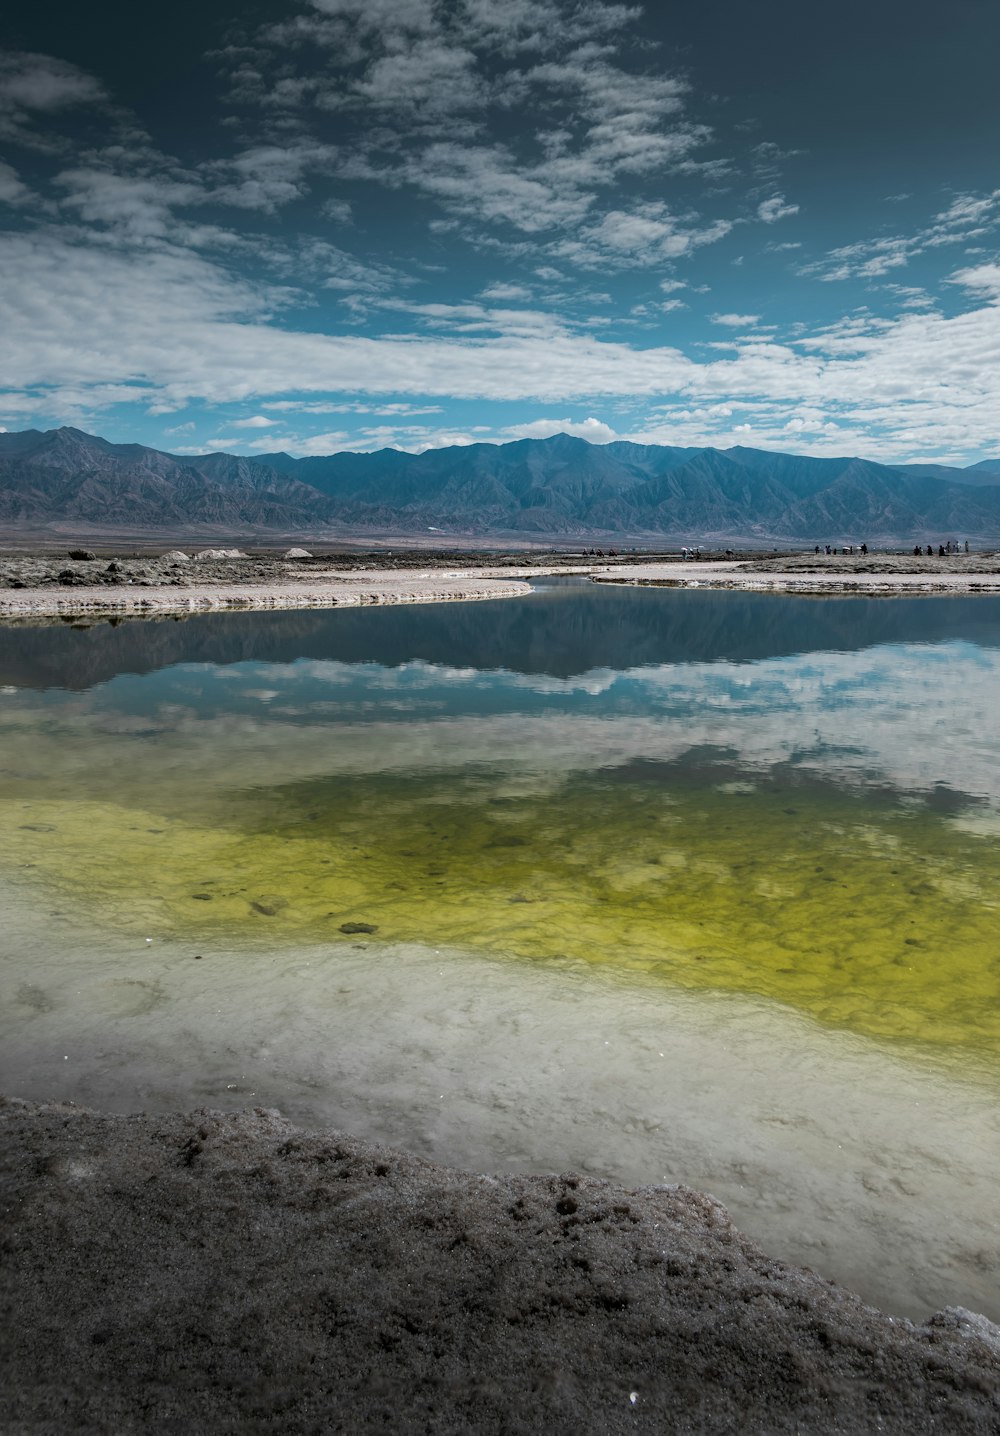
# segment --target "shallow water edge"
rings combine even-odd
[[[916,1317],[955,1303],[997,1318],[1000,1260],[994,1220],[1000,1161],[995,1072],[900,1052],[817,1024],[765,999],[669,990],[638,975],[622,981],[570,960],[525,966],[470,953],[410,944],[293,945],[262,948],[90,935],[11,896],[4,902],[7,940],[0,976],[0,1091],[35,1100],[67,1100],[111,1111],[270,1107],[315,1130],[343,1129],[461,1169],[520,1172],[576,1170],[638,1185],[679,1181],[718,1196],[744,1231],[777,1257],[818,1269],[889,1312]]]

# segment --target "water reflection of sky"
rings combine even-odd
[[[113,734],[125,767],[128,743],[181,739],[193,769],[275,771],[275,780],[338,771],[413,769],[491,763],[549,776],[646,760],[721,766],[753,777],[781,764],[836,783],[889,785],[907,795],[943,788],[1000,808],[1000,768],[993,755],[1000,698],[1000,605],[991,600],[884,601],[855,608],[854,647],[847,645],[850,605],[841,600],[833,618],[824,602],[769,598],[726,606],[726,595],[563,590],[509,603],[425,607],[409,630],[396,612],[368,629],[373,657],[364,661],[312,655],[344,645],[337,620],[349,618],[355,646],[358,614],[325,614],[301,636],[302,656],[276,661],[273,652],[291,641],[284,614],[236,615],[221,621],[255,620],[233,628],[233,661],[173,661],[145,673],[117,672],[81,691],[8,687],[0,704],[0,723]],[[38,672],[53,662],[51,649],[76,639],[105,662],[119,635],[40,629],[33,634]],[[483,634],[482,664],[401,657],[407,641],[426,652],[441,652],[450,635],[463,658],[475,656],[474,633]],[[750,659],[723,656],[749,650],[755,611],[772,647],[799,649]],[[589,634],[596,653],[615,653],[618,661],[569,672],[568,650],[584,652]],[[656,651],[678,653],[694,642],[690,630],[703,633],[712,658],[649,661]],[[187,652],[204,640],[196,626],[180,636]],[[888,630],[913,634],[904,641],[883,641]],[[496,626],[507,624],[508,643],[498,648]],[[725,614],[734,619],[732,642],[725,642]],[[843,646],[824,648],[834,627]],[[918,636],[922,615],[931,634]],[[245,657],[248,645],[267,657]],[[225,636],[214,617],[210,634]]]

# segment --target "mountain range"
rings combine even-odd
[[[450,538],[529,537],[663,539],[713,543],[911,541],[938,542],[942,537],[1000,539],[1000,458],[960,469],[934,464],[889,466],[854,457],[823,459],[737,447],[725,449],[641,445],[623,441],[599,446],[562,434],[546,439],[450,447],[411,454],[392,449],[297,459],[281,451],[252,458],[221,453],[181,457],[135,444],[119,445],[65,426],[56,430],[0,433],[0,523],[9,531],[136,533],[312,534],[318,537],[437,534],[442,542]]]

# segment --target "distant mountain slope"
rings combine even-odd
[[[599,447],[566,435],[499,445],[481,443],[410,454],[389,450],[298,459],[281,452],[250,458],[219,453],[184,458],[137,445],[116,445],[69,427],[51,431],[0,434],[0,521],[15,527],[77,524],[126,529],[331,530],[414,533],[433,528],[457,534],[644,535],[713,542],[766,541],[831,542],[938,540],[944,537],[1000,538],[1000,461],[986,461],[966,471],[935,465],[891,467],[856,458],[818,459],[739,447],[723,450],[613,443]]]
[[[114,528],[177,528],[207,526],[237,530],[313,528],[331,521],[330,505],[314,488],[249,459],[217,453],[188,460],[137,445],[115,445],[70,427],[53,431],[0,434],[0,522],[27,524],[74,521]]]
[[[947,481],[854,458],[816,459],[739,447],[727,450],[648,446],[619,442],[599,446],[559,434],[548,440],[523,440],[504,445],[477,444],[410,455],[392,451],[295,460],[280,453],[259,459],[316,486],[337,502],[340,520],[362,527],[551,533],[621,533],[735,539],[859,540],[863,537],[922,538],[956,534],[1000,535],[1000,476],[941,469]]]
[[[937,478],[953,483],[960,483],[973,486],[990,486],[1000,483],[1000,459],[989,459],[965,468],[957,468],[934,463],[896,466],[899,472]]]

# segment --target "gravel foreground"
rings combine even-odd
[[[956,1307],[920,1326],[884,1315],[835,1285],[769,1258],[739,1233],[717,1201],[682,1187],[628,1188],[580,1176],[485,1176],[450,1170],[339,1134],[306,1134],[272,1112],[199,1112],[168,1117],[103,1115],[72,1106],[0,1099],[4,1217],[0,1421],[5,1432],[626,1432],[1000,1432],[1000,1328]]]

